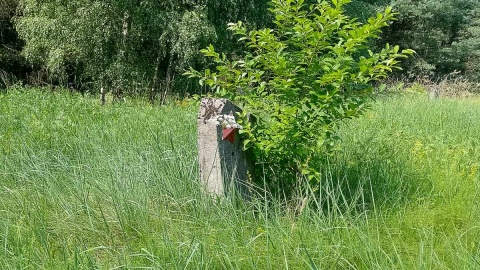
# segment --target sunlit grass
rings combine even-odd
[[[308,205],[300,214],[274,202],[267,208],[260,197],[259,202],[242,205],[227,200],[219,204],[199,193],[196,155],[196,105],[157,107],[135,102],[101,107],[96,99],[63,93],[44,93],[34,90],[13,90],[0,96],[0,269],[102,269],[139,267],[158,269],[470,269],[480,268],[480,209],[478,205],[480,152],[480,107],[477,99],[461,100],[450,99],[430,101],[424,96],[395,97],[377,101],[371,111],[341,128],[340,134],[343,139],[338,152],[323,165],[324,178],[320,191],[313,191],[307,196]]]

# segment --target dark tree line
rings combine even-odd
[[[478,22],[480,18],[479,10],[480,4],[479,0],[432,0],[426,1],[410,0],[394,1],[394,7],[400,14],[397,21],[388,30],[383,37],[385,42],[396,42],[402,46],[414,49],[417,53],[416,57],[410,59],[404,63],[406,74],[410,77],[426,75],[431,76],[441,76],[455,71],[459,71],[473,79],[477,79],[479,70],[474,66],[478,61],[478,53],[480,49],[480,33],[478,29]]]
[[[198,51],[211,43],[219,50],[235,55],[239,47],[226,28],[227,22],[245,21],[250,28],[270,26],[272,21],[267,12],[268,0],[77,0],[69,1],[47,0],[0,0],[0,73],[4,79],[0,79],[0,86],[5,86],[5,75],[10,74],[27,83],[41,85],[58,85],[84,91],[98,91],[102,88],[119,96],[126,94],[136,94],[147,95],[152,101],[162,100],[170,93],[200,92],[198,85],[181,75],[187,67],[201,68],[208,64]],[[456,71],[475,80],[479,80],[480,68],[480,2],[475,0],[353,0],[346,8],[347,13],[354,17],[364,20],[391,5],[398,14],[397,18],[378,40],[379,47],[386,43],[400,44],[402,48],[411,48],[417,52],[416,56],[405,62],[403,74],[411,78],[427,75],[432,77],[441,76]]]
[[[18,3],[18,0],[0,0],[0,87],[2,86],[3,80],[7,80],[14,75],[21,79],[25,79],[26,74],[31,71],[25,59],[21,54],[21,51],[24,44],[19,38],[12,19],[15,16]]]

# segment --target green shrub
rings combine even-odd
[[[303,0],[273,0],[271,10],[276,28],[248,31],[242,22],[229,24],[229,29],[239,36],[247,49],[241,57],[233,56],[234,60],[228,59],[226,55],[217,53],[213,46],[201,51],[217,65],[215,72],[208,69],[201,73],[193,69],[185,74],[200,78],[200,84],[209,86],[216,96],[228,98],[240,106],[244,111],[242,133],[245,137],[245,148],[253,148],[257,162],[268,159],[267,181],[275,186],[274,190],[283,192],[290,189],[299,177],[306,176],[311,182],[316,183],[320,180],[318,161],[332,150],[336,139],[335,132],[337,124],[342,120],[359,116],[366,108],[366,102],[372,93],[372,82],[386,77],[399,63],[398,59],[413,53],[410,49],[399,52],[399,46],[392,47],[388,45],[379,52],[372,52],[367,46],[372,38],[377,38],[383,28],[392,20],[394,15],[389,8],[363,24],[345,15],[343,8],[350,0],[318,1],[317,4],[306,6]],[[253,114],[257,120],[253,125],[245,121],[246,114]]]

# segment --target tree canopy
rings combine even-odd
[[[0,72],[2,76],[0,80],[0,88],[4,83],[4,76],[13,75],[17,76],[19,80],[24,77],[28,70],[25,59],[20,54],[23,44],[19,38],[11,20],[15,15],[18,3],[18,0],[0,0]]]
[[[397,0],[390,3],[399,14],[398,20],[394,22],[384,35],[384,42],[396,42],[402,46],[414,49],[418,54],[404,65],[406,74],[411,77],[422,75],[429,75],[431,76],[447,74],[454,71],[465,71],[465,64],[468,60],[465,53],[459,52],[457,44],[463,38],[462,33],[474,18],[471,15],[471,11],[478,7],[479,2],[475,0],[424,0],[420,1],[408,0]]]
[[[102,87],[119,95],[123,93],[135,93],[148,94],[152,101],[158,97],[164,97],[169,91],[182,92],[202,91],[195,84],[179,75],[188,67],[203,68],[207,64],[199,50],[209,44],[227,53],[238,54],[239,46],[227,31],[228,22],[244,21],[250,27],[272,26],[273,19],[268,12],[270,0],[166,0],[162,1],[146,0],[88,0],[64,1],[42,0],[0,0],[0,70],[14,74],[21,78],[33,68],[44,82],[84,90],[98,91]],[[478,54],[480,42],[478,29],[480,0],[355,0],[345,6],[346,14],[363,22],[389,6],[393,7],[397,20],[390,23],[390,27],[384,30],[379,40],[375,41],[377,48],[383,47],[386,43],[399,44],[402,49],[410,48],[416,50],[416,55],[402,64],[404,71],[396,73],[412,79],[418,76],[442,76],[456,70],[474,80],[479,80]],[[315,4],[318,0],[305,0],[305,4]]]
[[[119,96],[123,91],[150,91],[152,100],[161,88],[173,88],[174,78],[179,79],[178,73],[189,66],[196,66],[202,63],[199,50],[211,42],[225,48],[231,48],[235,45],[226,35],[226,23],[240,19],[246,20],[253,24],[268,21],[263,16],[266,12],[266,1],[240,1],[236,0],[224,1],[175,0],[159,1],[148,0],[98,1],[64,1],[42,0],[23,0],[20,7],[22,14],[16,19],[16,27],[20,37],[26,41],[23,53],[30,62],[45,66],[51,78],[64,85],[78,87],[82,84],[90,82],[99,86],[109,88]]]

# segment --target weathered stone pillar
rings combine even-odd
[[[227,136],[223,136],[222,132],[223,128],[217,123],[217,117],[223,115],[234,115],[241,110],[228,100],[222,99],[204,98],[201,102],[198,120],[198,140],[200,175],[200,180],[206,192],[221,197],[225,196],[233,192],[237,192],[245,198],[249,198],[249,183],[251,183],[249,169],[249,164],[245,153],[243,150],[243,145],[239,137],[238,130],[234,130]]]

